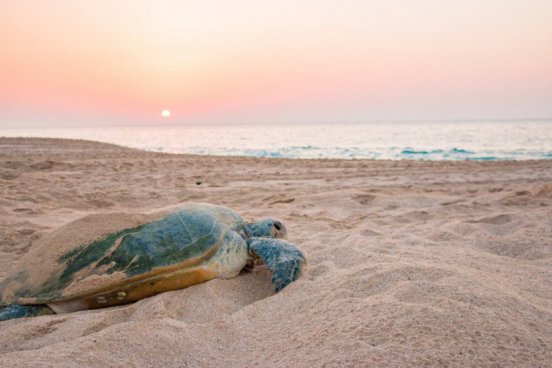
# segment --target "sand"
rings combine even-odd
[[[299,160],[171,155],[139,151],[100,143],[73,140],[0,138],[0,280],[44,236],[59,226],[89,214],[117,211],[147,211],[184,202],[207,202],[230,206],[249,220],[275,216],[287,224],[290,241],[301,247],[309,261],[301,278],[276,295],[271,292],[269,271],[245,274],[230,280],[217,280],[152,297],[128,306],[0,322],[0,367],[49,366],[73,367],[146,366],[177,367],[266,366],[270,367],[415,366],[479,366],[552,367],[552,160],[515,162],[430,162],[351,160]]]

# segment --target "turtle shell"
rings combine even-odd
[[[173,208],[145,214],[115,213],[90,215],[63,226],[40,239],[0,285],[0,305],[16,304],[52,304],[74,300],[85,304],[73,309],[84,309],[114,305],[130,302],[164,291],[183,287],[215,277],[199,267],[212,257],[223,244],[225,235],[231,229],[243,234],[245,223],[239,214],[225,207],[206,204],[189,204]]]

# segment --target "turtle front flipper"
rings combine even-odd
[[[3,321],[11,319],[27,317],[32,317],[41,315],[54,314],[51,308],[44,304],[40,305],[21,305],[13,304],[7,306],[0,310],[0,321]]]
[[[266,238],[251,238],[249,242],[249,247],[251,252],[261,258],[265,265],[272,270],[272,283],[275,291],[277,292],[281,290],[293,281],[297,280],[300,274],[302,267],[306,260],[302,252],[294,245],[286,241],[280,239]]]

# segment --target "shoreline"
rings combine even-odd
[[[528,163],[545,161],[552,161],[552,157],[535,159],[531,158],[527,159],[494,159],[490,160],[482,159],[471,159],[467,158],[462,160],[458,159],[430,159],[398,158],[394,159],[384,158],[380,159],[376,158],[358,158],[354,157],[348,158],[328,158],[324,157],[320,158],[279,157],[244,155],[221,155],[203,154],[181,153],[166,152],[126,146],[114,143],[100,141],[81,138],[62,138],[50,137],[0,136],[0,146],[4,144],[9,144],[9,141],[26,140],[36,141],[45,140],[56,140],[62,142],[80,142],[88,144],[93,144],[108,145],[123,149],[133,150],[142,152],[166,155],[172,155],[190,157],[210,157],[223,159],[226,158],[252,159],[283,160],[299,161],[303,160],[310,161],[364,161],[387,162],[438,162],[461,163],[471,162],[478,163]],[[5,139],[6,143],[3,142]]]
[[[441,161],[350,159],[298,159],[172,154],[144,151],[101,142],[47,138],[0,138],[0,282],[17,262],[49,232],[70,221],[96,212],[145,211],[185,202],[209,202],[235,208],[247,221],[272,216],[285,222],[290,238],[306,255],[309,264],[300,279],[276,295],[270,291],[270,273],[244,274],[229,280],[216,280],[148,298],[126,306],[0,322],[0,366],[106,366],[137,365],[218,367],[222,365],[243,366],[419,366],[423,365],[480,366],[547,366],[552,359],[552,222],[552,160],[510,161]]]

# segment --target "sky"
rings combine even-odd
[[[552,118],[552,0],[276,0],[195,0],[93,0],[0,0],[0,128],[145,125],[158,124],[339,122],[409,120],[538,119]],[[170,117],[161,117],[164,109],[171,111]]]

